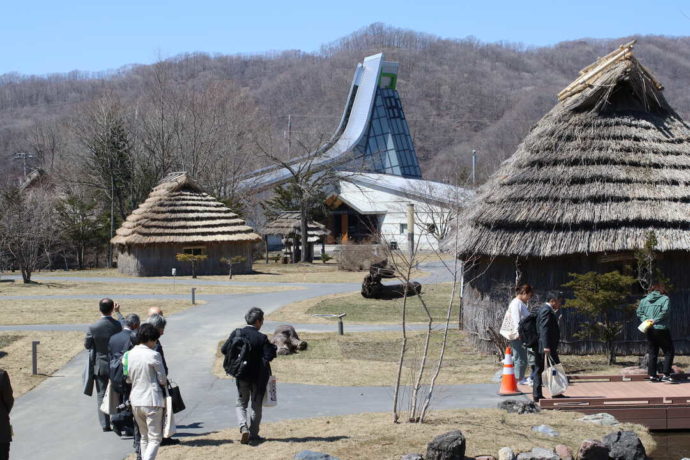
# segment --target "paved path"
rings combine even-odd
[[[171,376],[180,386],[188,408],[177,417],[180,436],[201,434],[235,426],[233,403],[235,392],[233,380],[218,379],[211,374],[218,342],[226,338],[230,331],[243,323],[243,315],[250,306],[260,306],[268,313],[286,304],[322,295],[352,291],[352,284],[313,284],[304,290],[202,297],[207,304],[170,316],[166,333],[162,339]],[[17,459],[48,460],[95,458],[92,452],[99,452],[98,458],[119,460],[131,452],[131,441],[120,440],[113,433],[102,433],[96,419],[95,399],[81,395],[81,374],[86,358],[86,353],[80,353],[62,369],[35,389],[18,399],[11,416],[16,436],[12,446],[12,457]],[[280,408],[265,410],[265,421],[331,415],[339,415],[390,410],[392,395],[390,387],[340,387],[280,384]],[[498,400],[495,384],[439,387],[432,408],[494,407]],[[315,330],[330,327],[336,329],[334,325],[302,325]],[[433,279],[444,280],[442,272]],[[347,330],[355,330],[355,326],[346,324]],[[357,326],[368,331],[372,326]]]

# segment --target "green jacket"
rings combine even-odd
[[[637,315],[641,322],[650,319],[654,321],[653,328],[656,329],[668,329],[668,325],[670,313],[670,304],[668,296],[664,295],[657,291],[653,291],[641,300],[636,312]]]

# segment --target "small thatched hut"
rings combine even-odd
[[[301,215],[299,211],[285,211],[280,214],[273,220],[267,224],[261,232],[264,237],[275,236],[280,236],[284,244],[293,251],[292,257],[294,262],[298,261],[299,257],[297,247],[294,243],[300,239],[301,231]],[[323,224],[309,220],[307,223],[307,250],[310,256],[309,259],[313,258],[314,244],[319,242],[323,244],[326,236],[330,233]]]
[[[558,104],[539,121],[519,146],[515,154],[505,162],[480,191],[461,234],[461,257],[477,261],[465,278],[469,281],[465,293],[464,326],[485,345],[487,326],[498,327],[516,283],[531,283],[540,293],[560,288],[572,272],[623,270],[635,266],[634,251],[643,247],[650,231],[655,232],[660,253],[660,268],[676,287],[671,297],[673,308],[672,334],[678,351],[690,350],[690,195],[690,128],[671,108],[662,95],[663,86],[631,55],[634,42],[622,47],[583,70],[579,78],[559,94]],[[574,336],[584,319],[567,309],[562,327],[563,349],[578,352],[598,351],[602,346],[598,342],[577,340]],[[642,352],[645,338],[636,330],[637,320],[630,317],[617,345],[618,352]]]
[[[131,214],[117,231],[111,243],[116,246],[118,253],[118,268],[121,273],[139,276],[152,276],[171,275],[171,268],[176,268],[178,275],[191,275],[191,264],[176,261],[176,254],[181,253],[207,256],[206,260],[197,263],[196,273],[200,275],[228,274],[228,264],[220,260],[242,255],[247,261],[233,265],[233,273],[250,272],[252,265],[252,250],[255,243],[261,241],[261,237],[241,219],[222,203],[206,193],[185,173],[175,173],[166,177],[153,190],[145,202]]]

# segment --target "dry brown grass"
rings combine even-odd
[[[394,324],[399,323],[401,316],[403,299],[384,300],[364,298],[358,291],[354,293],[330,295],[306,300],[290,304],[268,315],[269,320],[300,324],[307,323],[329,323],[337,320],[330,318],[314,317],[313,314],[335,314],[346,313],[346,323],[361,323]],[[445,320],[449,300],[452,289],[452,283],[426,284],[422,289],[422,297],[436,322]],[[407,310],[406,317],[408,323],[425,322],[427,317],[422,307],[419,297],[414,296],[407,298]],[[451,318],[456,319],[458,315],[458,303],[456,298]]]
[[[15,398],[29,391],[62,367],[78,353],[84,349],[83,341],[84,333],[75,331],[65,332],[59,331],[2,331],[0,337],[0,367],[6,370],[9,374]],[[38,348],[38,369],[39,375],[32,375],[31,344],[35,340],[40,341]]]
[[[400,332],[370,332],[341,335],[330,333],[304,333],[299,336],[310,344],[308,349],[293,355],[277,357],[271,364],[272,370],[280,382],[342,386],[380,386],[391,385],[395,380],[400,349]],[[478,354],[465,338],[464,334],[456,330],[450,330],[444,365],[437,381],[438,384],[488,383],[500,366],[494,356]],[[408,335],[408,354],[403,375],[403,384],[411,384],[420,363],[424,333],[411,331]],[[441,343],[441,332],[434,332],[430,344],[429,360],[425,368],[428,376],[434,371]],[[223,355],[218,351],[214,372],[219,378],[228,378],[222,368]]]
[[[137,283],[135,278],[132,283],[77,282],[68,280],[62,281],[41,282],[25,284],[20,282],[0,284],[0,295],[15,296],[46,295],[89,295],[93,294],[112,295],[120,294],[143,295],[178,294],[190,295],[192,287],[196,288],[197,295],[210,294],[238,294],[271,292],[287,290],[301,289],[300,287],[290,286],[279,286],[275,287],[259,286],[215,285],[192,285],[182,284],[179,279],[175,284],[170,278],[170,284],[157,284]]]
[[[157,458],[161,460],[215,460],[235,458],[265,460],[288,460],[303,449],[328,453],[343,460],[356,459],[398,459],[406,453],[425,453],[427,443],[437,435],[453,430],[460,429],[467,438],[466,456],[491,455],[496,456],[501,447],[510,446],[517,452],[528,451],[535,446],[553,448],[558,444],[564,444],[576,451],[583,439],[601,439],[605,434],[620,429],[635,431],[641,438],[648,454],[654,450],[655,443],[645,428],[639,425],[625,424],[618,427],[605,427],[576,421],[582,414],[571,412],[545,411],[539,414],[511,414],[495,409],[474,409],[431,412],[427,424],[392,424],[390,414],[380,413],[318,418],[262,424],[262,434],[268,441],[256,447],[239,444],[239,431],[232,429],[196,437],[182,438],[182,445],[162,448]],[[553,438],[531,431],[530,427],[548,423],[561,434]]]
[[[340,271],[333,260],[326,263],[317,262],[310,264],[282,264],[271,262],[267,264],[263,261],[254,261],[253,268],[255,273],[234,275],[231,281],[245,282],[309,283],[361,283],[367,271],[354,272]],[[135,283],[142,278],[128,276],[120,273],[115,269],[90,269],[78,271],[51,271],[35,273],[35,277],[45,276],[50,277],[113,277],[130,279]],[[198,280],[229,281],[228,275],[216,275],[214,276],[198,276]],[[183,283],[187,280],[191,280],[190,276],[177,277],[177,283]],[[425,272],[417,271],[413,276],[420,277],[427,276]],[[168,279],[172,282],[172,277],[153,277],[149,279]],[[0,284],[0,293],[3,288]]]
[[[49,300],[0,300],[0,325],[58,324],[75,324],[90,323],[96,320],[99,316],[97,300],[79,299],[67,299],[56,297]],[[142,318],[146,318],[148,308],[156,306],[161,308],[167,316],[168,315],[193,307],[191,300],[177,300],[155,299],[133,300],[126,299],[121,302],[121,310],[123,314],[136,313]],[[197,306],[206,303],[203,301],[197,301]]]

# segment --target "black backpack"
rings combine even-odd
[[[233,338],[231,335],[221,349],[225,355],[223,367],[227,375],[240,379],[247,377],[250,366],[250,356],[252,348],[248,339],[241,334],[241,329],[237,329]]]
[[[532,348],[536,348],[538,343],[539,338],[537,328],[537,314],[533,312],[527,316],[520,321],[518,327],[518,332],[521,340],[525,347]]]

